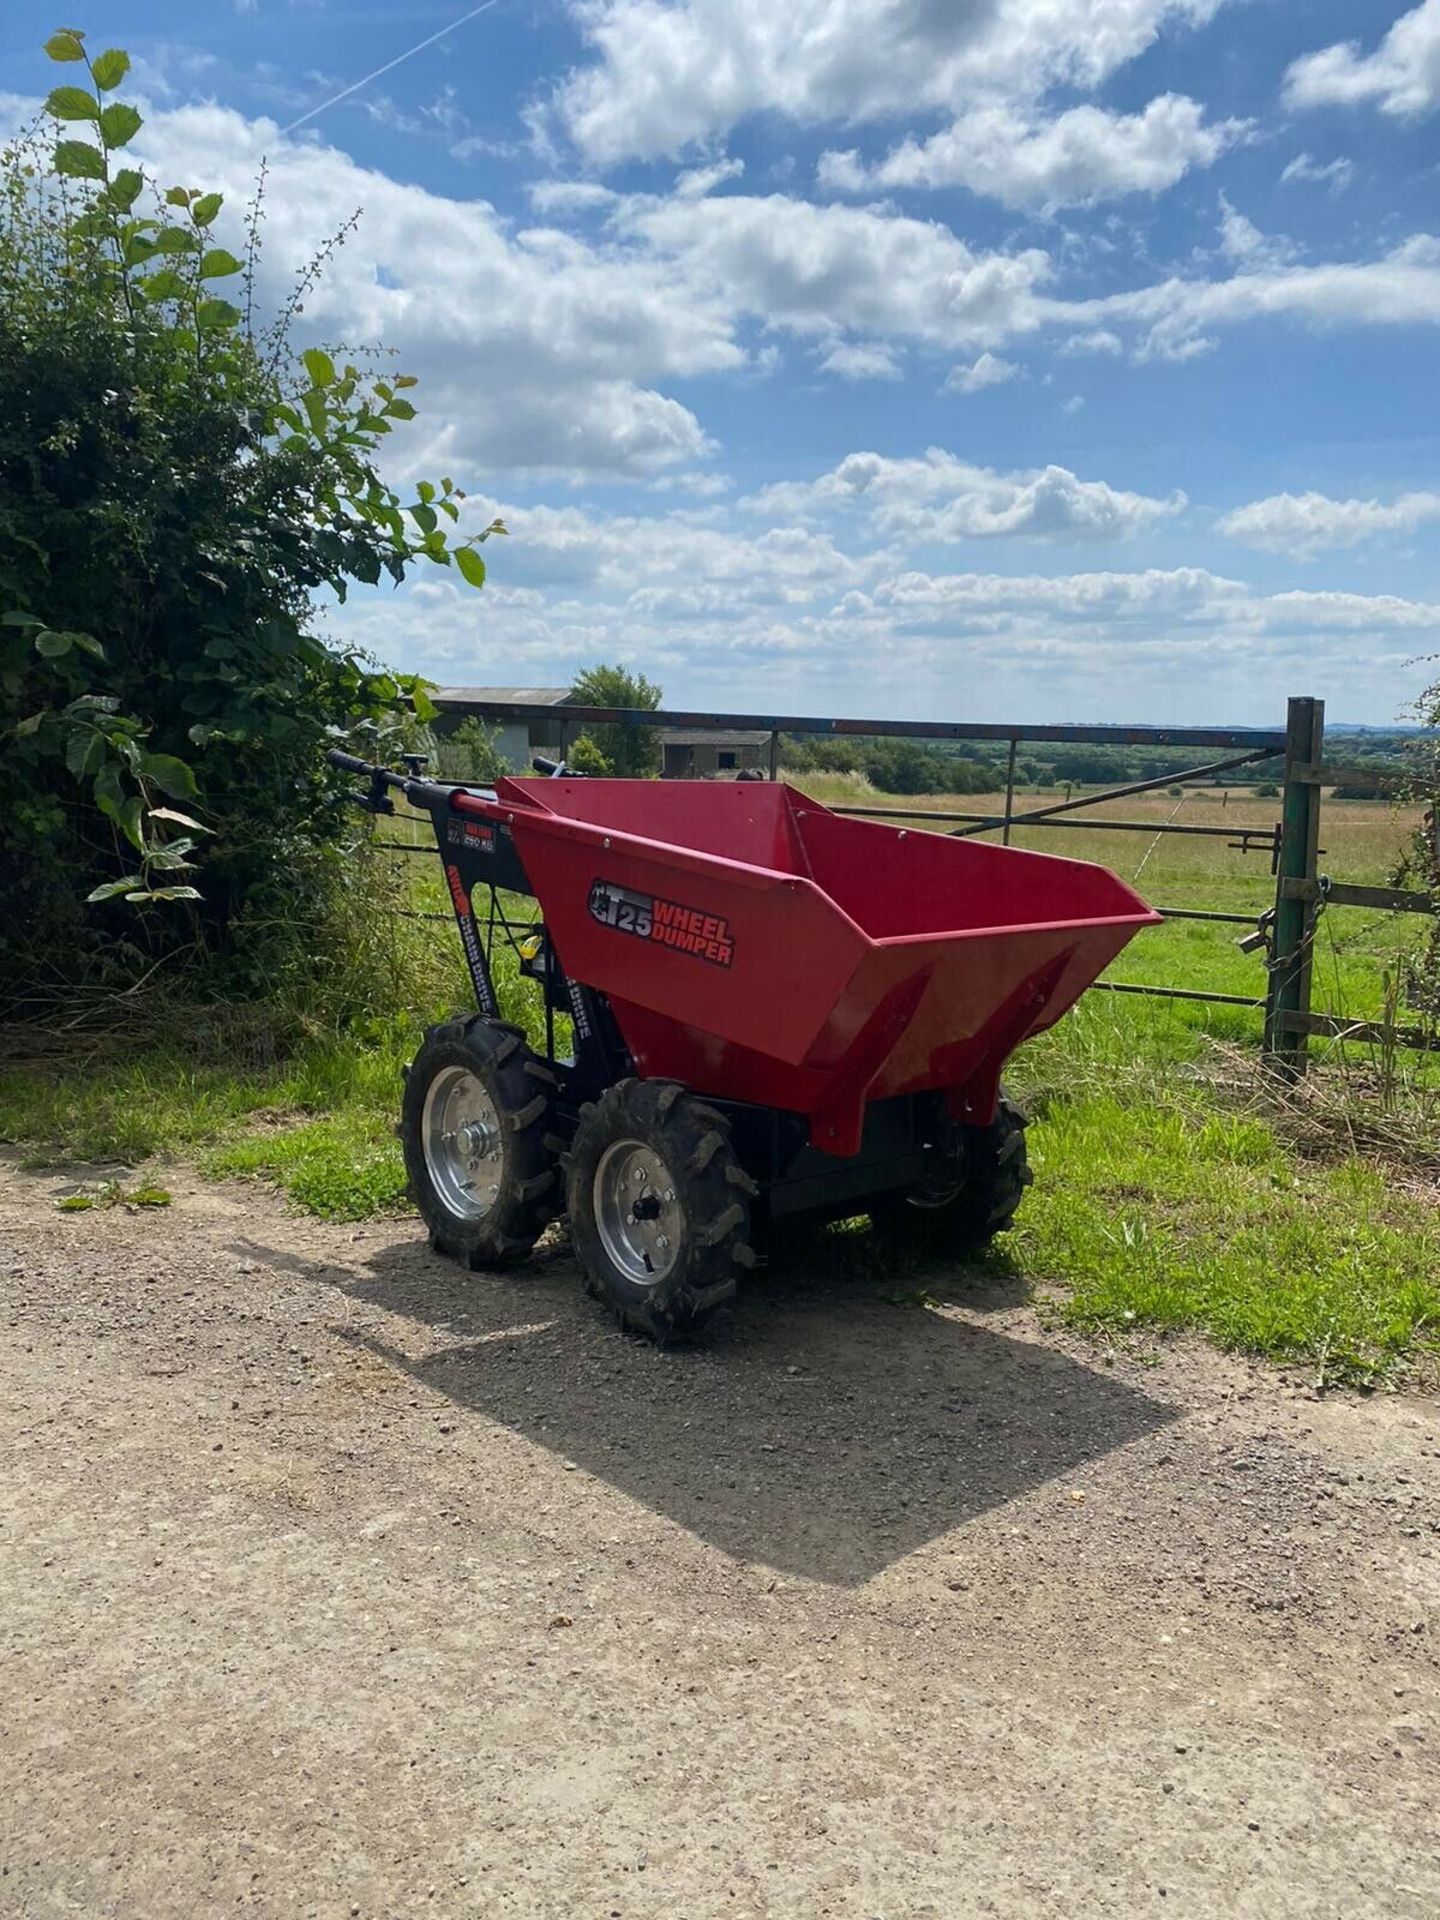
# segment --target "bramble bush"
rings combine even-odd
[[[253,311],[259,202],[251,209],[242,256],[216,239],[222,196],[184,185],[159,190],[126,155],[142,115],[117,95],[130,64],[119,48],[92,57],[79,30],[60,29],[45,48],[65,73],[38,123],[0,152],[0,900],[0,993],[12,1010],[78,981],[123,986],[160,969],[200,996],[260,997],[325,947],[311,934],[344,876],[340,852],[350,834],[323,748],[339,738],[379,747],[434,715],[419,680],[387,672],[314,631],[318,598],[406,576],[419,561],[454,568],[470,586],[483,584],[482,533],[455,542],[462,495],[447,478],[397,494],[375,465],[386,434],[414,415],[411,379],[287,342],[300,297],[262,332]]]

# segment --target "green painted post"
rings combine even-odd
[[[1310,1011],[1311,949],[1318,898],[1318,848],[1320,805],[1319,771],[1323,757],[1324,702],[1312,697],[1293,697],[1288,701],[1286,750],[1270,978],[1267,991],[1264,1045],[1264,1060],[1286,1079],[1296,1079],[1306,1071],[1306,1034],[1288,1029],[1284,1015]]]

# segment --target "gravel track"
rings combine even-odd
[[[582,1297],[562,1246],[501,1279],[468,1276],[430,1257],[409,1221],[351,1229],[293,1217],[263,1192],[166,1173],[171,1209],[57,1214],[58,1176],[23,1174],[11,1159],[0,1171],[0,1907],[3,1916],[575,1916],[577,1920],[920,1920],[920,1916],[1372,1916],[1433,1920],[1440,1902],[1440,1411],[1433,1399],[1331,1396],[1191,1343],[1107,1354],[1042,1326],[1033,1309],[957,1275],[927,1275],[933,1305],[891,1296],[878,1276],[767,1275],[697,1350],[662,1353],[622,1336]]]

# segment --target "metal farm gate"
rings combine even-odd
[[[1263,1012],[1263,1054],[1278,1072],[1291,1079],[1303,1074],[1311,1035],[1436,1050],[1440,1040],[1427,1029],[1356,1020],[1312,1006],[1314,937],[1319,914],[1330,906],[1435,914],[1437,895],[1333,882],[1320,871],[1321,787],[1362,770],[1325,763],[1323,701],[1299,696],[1289,700],[1286,725],[1278,729],[1043,725],[860,719],[478,703],[467,709],[489,720],[561,723],[561,747],[593,725],[767,733],[769,778],[778,778],[782,735],[1005,743],[1007,750],[1004,811],[986,814],[945,807],[836,806],[835,813],[929,823],[957,834],[998,833],[1007,845],[1015,829],[1083,829],[1216,838],[1235,850],[1268,858],[1275,885],[1273,905],[1259,916],[1231,911],[1158,906],[1165,919],[1231,923],[1251,930],[1242,947],[1265,953],[1265,990],[1255,995],[1101,981],[1092,990],[1251,1008]],[[1177,771],[1037,806],[1016,807],[1016,753],[1023,742],[1190,749],[1218,755]],[[1227,826],[1186,822],[1083,817],[1099,805],[1272,762],[1281,794],[1278,817],[1271,826]]]

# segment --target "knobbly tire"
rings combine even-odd
[[[545,1145],[555,1082],[549,1067],[530,1052],[521,1029],[477,1014],[458,1017],[428,1030],[406,1077],[399,1130],[411,1194],[429,1230],[432,1248],[475,1269],[494,1268],[522,1260],[561,1205],[561,1181],[554,1151]]]
[[[949,1126],[936,1160],[933,1176],[917,1188],[877,1198],[871,1208],[872,1227],[880,1234],[922,1252],[962,1256],[980,1251],[998,1234],[1009,1228],[1033,1176],[1028,1164],[1025,1139],[1026,1119],[1022,1109],[1002,1092],[994,1121],[987,1127]]]
[[[749,1240],[750,1202],[758,1188],[734,1155],[727,1118],[673,1082],[626,1079],[608,1088],[598,1101],[582,1109],[567,1165],[567,1207],[572,1241],[587,1291],[611,1307],[626,1327],[661,1342],[689,1336],[736,1295],[740,1274],[756,1262]]]

